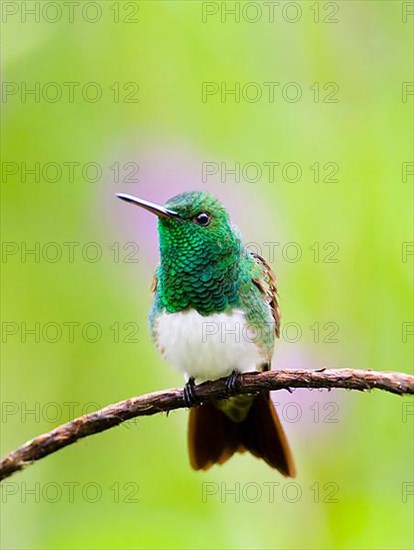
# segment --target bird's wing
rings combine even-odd
[[[149,318],[149,322],[151,330],[152,337],[155,343],[158,347],[157,343],[158,339],[156,332],[156,319],[158,308],[158,293],[157,295],[158,282],[157,271],[152,280],[150,289],[154,294],[154,299],[151,308]]]
[[[278,303],[277,296],[277,290],[276,277],[268,261],[256,253],[252,253],[257,267],[258,267],[259,275],[253,278],[253,283],[257,286],[264,296],[271,309],[272,314],[275,324],[275,333],[278,338],[280,337],[281,314]]]
[[[151,284],[150,289],[154,294],[156,294],[158,285],[158,280],[157,273],[155,273],[152,280]]]

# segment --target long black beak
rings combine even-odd
[[[119,193],[115,196],[127,202],[134,204],[143,208],[153,213],[159,217],[170,218],[175,218],[179,217],[177,213],[164,207],[147,201],[128,194]]]

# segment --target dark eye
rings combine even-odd
[[[209,224],[211,220],[210,214],[206,212],[201,212],[193,218],[193,221],[199,225],[204,226],[210,225]]]

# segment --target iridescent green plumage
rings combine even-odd
[[[214,463],[222,464],[237,451],[247,450],[287,476],[295,476],[295,468],[287,440],[268,392],[258,395],[237,395],[236,383],[240,373],[260,371],[270,368],[275,339],[279,335],[280,317],[275,280],[271,268],[264,259],[246,249],[236,228],[231,224],[228,213],[218,200],[207,192],[196,192],[179,194],[162,206],[125,194],[117,195],[122,199],[150,211],[159,217],[160,261],[153,287],[155,294],[150,320],[153,335],[158,347],[166,360],[185,376],[184,400],[191,407],[188,434],[190,462],[195,469],[209,469]],[[226,385],[228,396],[220,400],[208,401],[195,408],[194,383],[227,377]]]
[[[159,218],[160,251],[161,259],[156,276],[156,294],[150,318],[152,327],[157,315],[164,311],[172,313],[193,309],[206,318],[213,313],[230,312],[237,307],[245,312],[247,324],[256,335],[259,344],[267,355],[272,352],[279,321],[278,310],[273,312],[270,306],[271,296],[267,296],[264,290],[271,277],[270,268],[263,260],[249,251],[243,246],[239,232],[231,223],[228,212],[215,197],[208,193],[195,191],[181,194],[169,200],[164,206],[178,213],[179,219]],[[208,227],[198,225],[192,220],[201,212],[207,212],[212,217]],[[274,301],[276,291],[274,286]]]

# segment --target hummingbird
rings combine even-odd
[[[277,296],[276,278],[268,262],[261,256],[247,249],[237,228],[232,223],[228,212],[215,196],[205,191],[189,191],[175,196],[161,206],[127,194],[116,194],[119,198],[147,210],[158,217],[160,260],[152,285],[154,298],[149,317],[150,328],[154,342],[166,361],[185,377],[184,398],[190,408],[188,427],[188,443],[190,464],[196,470],[207,470],[215,464],[223,464],[236,452],[248,451],[285,476],[295,477],[295,466],[286,436],[268,392],[255,395],[237,395],[238,378],[241,373],[266,371],[270,369],[276,339],[280,334],[281,316]],[[201,403],[197,400],[194,389],[196,384],[226,377],[227,397]]]

